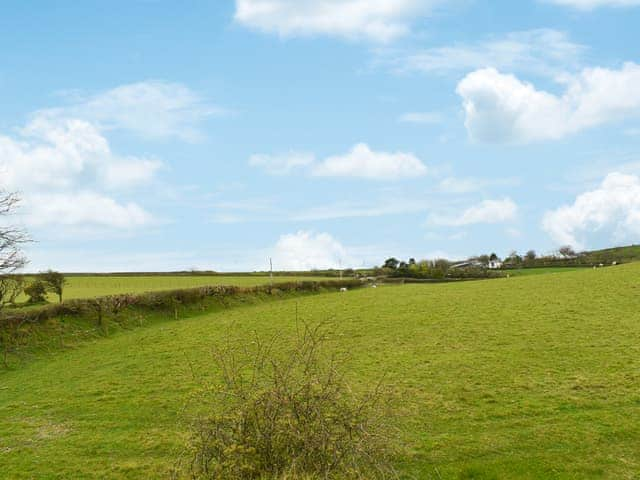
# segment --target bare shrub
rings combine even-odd
[[[371,479],[396,478],[391,466],[393,430],[390,426],[384,400],[388,398],[380,385],[367,395],[356,395],[349,387],[340,369],[341,363],[336,355],[326,355],[323,351],[324,338],[319,329],[305,327],[292,347],[286,348],[275,337],[266,343],[257,338],[249,346],[230,343],[214,350],[214,362],[220,372],[220,382],[207,386],[196,398],[200,413],[195,415],[190,436],[187,467],[181,473],[193,479],[239,480],[268,479]]]

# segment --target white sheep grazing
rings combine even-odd
[[[377,288],[377,284],[376,286],[375,284],[370,287],[372,288]]]
[[[340,292],[346,292],[349,290],[345,287],[342,287],[340,290]]]

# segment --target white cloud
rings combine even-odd
[[[162,138],[173,137],[188,141],[196,141],[202,137],[200,123],[209,116],[224,113],[223,109],[209,104],[183,84],[151,80],[121,86],[87,97],[77,97],[74,104],[65,107],[43,110],[36,114],[41,117],[64,117],[81,118],[89,121],[103,130],[120,129],[127,130],[147,138]]]
[[[250,166],[263,168],[264,170],[273,175],[285,175],[290,173],[294,170],[301,167],[306,167],[314,163],[315,159],[313,154],[297,152],[288,152],[288,153],[276,155],[262,154],[255,154],[250,157],[249,162]]]
[[[502,223],[514,220],[517,215],[518,207],[511,199],[507,198],[500,200],[485,200],[480,203],[465,210],[460,215],[446,216],[432,214],[428,220],[431,224],[456,227],[482,223],[489,224],[493,224]]]
[[[26,221],[36,227],[51,225],[69,226],[73,224],[109,226],[117,229],[138,227],[151,221],[151,216],[133,202],[122,204],[99,192],[105,189],[129,188],[150,181],[160,165],[158,161],[128,157],[120,157],[112,153],[108,141],[95,126],[85,120],[73,119],[60,119],[37,115],[21,130],[18,138],[0,136],[0,157],[1,187],[20,191],[24,199]]]
[[[401,54],[392,50],[380,52],[377,62],[384,65],[388,65],[391,69],[400,73],[412,72],[435,73],[446,73],[472,70],[490,67],[503,70],[531,72],[554,76],[577,64],[586,47],[572,42],[564,32],[550,29],[537,29],[528,31],[512,32],[500,37],[493,37],[475,44],[460,44],[433,48]]]
[[[399,117],[399,121],[403,123],[426,124],[437,124],[442,122],[442,115],[436,112],[409,112],[403,114]]]
[[[356,145],[347,154],[329,157],[324,160],[313,168],[312,175],[326,177],[354,177],[379,180],[393,180],[423,176],[427,173],[427,168],[414,154],[399,152],[393,153],[372,151],[368,145],[361,143]]]
[[[407,34],[410,30],[411,22],[418,16],[426,13],[443,0],[236,0],[235,20],[242,25],[267,33],[274,33],[284,37],[323,35],[335,36],[351,39],[364,39],[376,42],[388,42]]]
[[[281,270],[304,270],[346,267],[355,263],[343,245],[327,233],[316,233],[308,231],[301,231],[292,234],[281,235],[273,251],[274,269]]]
[[[151,182],[155,176],[156,172],[162,167],[162,162],[155,160],[138,159],[134,160],[130,159],[125,161],[121,160],[106,164],[103,169],[103,181],[106,186],[111,189],[122,188],[128,188]]]
[[[113,199],[98,193],[87,191],[70,193],[31,194],[26,197],[25,202],[28,223],[36,227],[53,226],[79,227],[83,229],[98,227],[121,229],[128,229],[145,226],[153,222],[152,216],[135,203],[122,204]]]
[[[559,96],[535,88],[532,84],[523,82],[512,75],[505,75],[492,68],[478,70],[469,74],[458,84],[457,91],[462,98],[466,115],[465,125],[472,139],[483,142],[504,142],[522,143],[547,140],[556,140],[591,127],[640,115],[640,65],[627,63],[619,70],[592,68],[583,70],[580,74],[566,79],[566,91]]]
[[[566,205],[545,214],[542,223],[544,230],[559,244],[567,244],[579,249],[585,248],[587,237],[594,234],[603,234],[616,241],[623,241],[627,239],[636,239],[640,233],[640,177],[636,175],[631,175],[615,172],[608,175],[597,189],[579,194],[572,205]]]
[[[544,0],[550,3],[570,7],[582,10],[591,10],[600,7],[631,7],[640,5],[640,0]]]

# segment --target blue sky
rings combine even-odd
[[[231,0],[175,2],[156,0],[101,2],[5,2],[0,17],[0,179],[5,189],[21,191],[24,203],[13,221],[26,227],[37,242],[28,248],[32,271],[47,268],[80,271],[215,269],[223,271],[265,269],[271,256],[277,269],[298,269],[381,264],[385,257],[454,258],[494,251],[504,256],[511,250],[549,252],[566,243],[585,249],[637,242],[640,235],[640,59],[638,55],[640,4],[638,0],[529,0],[525,1],[435,0]]]

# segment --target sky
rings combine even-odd
[[[373,266],[390,257],[459,259],[483,253],[550,252],[565,244],[584,250],[639,242],[640,234],[640,0],[214,0],[8,1],[0,7],[0,187],[21,193],[22,207],[9,221],[28,230],[35,241],[27,247],[29,270],[98,271],[160,271],[194,269],[231,271],[266,270],[271,257],[277,270]]]

